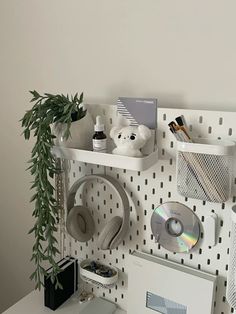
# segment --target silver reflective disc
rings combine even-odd
[[[157,207],[154,211],[151,218],[151,226],[152,232],[158,243],[166,249],[172,252],[188,252],[195,246],[199,239],[200,233],[200,223],[198,218],[191,209],[184,205],[180,203],[176,202],[167,202]]]

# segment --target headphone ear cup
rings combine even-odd
[[[66,226],[68,233],[75,239],[81,242],[85,242],[91,239],[93,235],[95,230],[95,226],[93,218],[88,208],[81,206],[74,206],[69,212],[67,217]]]
[[[123,221],[121,217],[117,216],[116,216],[109,221],[101,232],[98,239],[98,247],[104,250],[110,249],[110,245],[112,241],[115,237],[119,231],[121,227]]]

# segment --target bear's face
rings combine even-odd
[[[122,146],[125,147],[128,147],[132,149],[140,149],[144,145],[146,141],[140,133],[138,129],[138,127],[134,127],[128,126],[129,127],[124,127],[120,129],[117,129],[113,137],[114,142],[118,148]]]

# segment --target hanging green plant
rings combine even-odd
[[[49,275],[52,281],[57,287],[61,287],[56,275],[61,271],[56,262],[56,258],[59,253],[57,240],[55,236],[57,229],[59,214],[59,205],[54,195],[55,191],[51,178],[62,171],[56,167],[56,160],[51,151],[54,144],[55,135],[52,133],[51,126],[55,123],[62,123],[66,125],[64,138],[68,139],[70,135],[70,128],[72,121],[76,121],[81,119],[86,115],[86,111],[81,105],[83,101],[83,92],[78,98],[78,93],[74,96],[54,95],[46,93],[42,95],[35,91],[29,91],[33,96],[31,102],[34,102],[32,109],[28,110],[21,120],[22,126],[24,129],[23,133],[26,140],[28,140],[32,134],[36,140],[31,152],[31,156],[29,170],[34,178],[31,188],[35,192],[30,201],[34,203],[33,217],[35,217],[35,223],[33,228],[28,232],[34,234],[35,240],[31,259],[35,265],[35,269],[29,279],[35,280],[36,284],[35,289],[40,289],[43,284],[44,275],[47,275],[44,265],[46,261],[52,266],[52,270]]]

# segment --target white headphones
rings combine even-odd
[[[67,216],[66,227],[69,234],[75,239],[81,242],[85,242],[91,239],[93,235],[95,230],[95,226],[93,218],[88,208],[84,206],[74,206],[76,193],[82,184],[89,181],[96,179],[100,179],[115,190],[122,204],[123,217],[117,216],[113,217],[106,225],[101,232],[98,239],[98,246],[103,250],[114,249],[121,243],[127,232],[129,227],[129,219],[130,215],[129,204],[128,198],[125,191],[121,185],[113,178],[109,176],[101,175],[89,175],[81,178],[73,184],[68,193],[67,206],[68,215]]]

